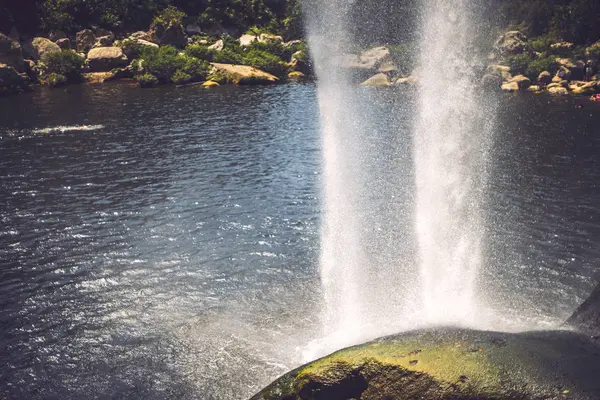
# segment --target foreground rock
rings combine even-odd
[[[414,332],[381,339],[371,343],[346,349],[297,369],[284,376],[255,396],[251,400],[327,400],[442,399],[571,399],[588,400],[600,398],[600,349],[584,335],[567,331],[512,334],[449,329],[439,329]]]
[[[589,335],[592,339],[596,341],[600,339],[600,284],[594,290],[587,300],[581,305],[569,319],[566,324],[577,329],[585,334]]]
[[[279,78],[273,75],[249,66],[226,64],[216,63],[212,63],[214,70],[213,74],[214,78],[211,80],[219,81],[219,83],[225,83],[229,82],[241,85],[248,85],[271,84],[279,82]]]
[[[128,65],[128,60],[122,49],[118,47],[99,47],[91,50],[88,54],[86,61],[92,72],[106,72],[116,68],[122,67]]]

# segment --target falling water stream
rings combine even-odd
[[[415,236],[412,256],[388,254],[376,261],[366,251],[378,237],[365,234],[366,227],[375,224],[380,216],[369,215],[369,164],[379,156],[367,150],[365,133],[373,124],[367,90],[358,90],[348,69],[340,68],[352,51],[352,36],[349,32],[351,1],[316,1],[307,7],[309,39],[316,67],[322,131],[324,211],[321,247],[321,273],[325,302],[322,320],[325,339],[319,344],[322,352],[378,336],[424,325],[446,324],[472,326],[477,322],[477,278],[484,256],[484,204],[487,147],[493,126],[493,108],[477,96],[473,67],[478,64],[472,42],[477,33],[477,17],[471,0],[424,1],[421,8],[422,24],[419,67],[415,72],[419,80],[419,99],[411,133],[389,125],[399,136],[412,135],[413,150],[411,171],[401,171],[403,175],[414,174],[413,197],[413,226],[385,227],[386,232],[400,229]]]

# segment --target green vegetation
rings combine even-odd
[[[55,73],[51,73],[42,79],[42,83],[43,83],[51,87],[58,87],[66,84],[68,82],[68,78],[61,74]]]
[[[540,57],[533,56],[526,54],[521,54],[509,57],[508,62],[509,65],[513,74],[521,74],[526,76],[533,81],[537,80],[540,73],[544,71],[548,71],[553,75],[557,72],[560,66],[558,62],[556,62],[556,55],[548,55]]]
[[[23,34],[34,34],[40,31],[61,30],[71,34],[88,27],[95,26],[116,31],[125,31],[146,30],[150,24],[157,26],[166,26],[183,22],[186,15],[185,24],[197,23],[204,29],[226,30],[240,34],[252,28],[258,31],[265,29],[271,33],[276,33],[295,38],[302,34],[302,24],[299,1],[295,0],[74,0],[9,0],[0,4],[0,31],[10,31],[13,25]]]
[[[186,55],[180,55],[177,49],[170,46],[163,46],[158,48],[146,47],[141,54],[142,65],[145,73],[150,74],[161,83],[181,83],[199,81],[205,80],[210,70],[210,66],[206,61]]]
[[[47,53],[42,56],[41,61],[40,68],[43,81],[48,81],[51,86],[56,86],[59,84],[69,82],[78,82],[81,80],[82,72],[82,68],[85,60],[74,51],[70,50],[62,50],[60,51]],[[58,83],[56,84],[50,84],[50,82]]]
[[[159,82],[158,78],[151,74],[147,73],[139,75],[138,75],[133,78],[138,82],[139,86],[145,88],[152,87],[158,84]]]
[[[594,0],[495,0],[495,6],[505,25],[509,25],[522,30],[531,37],[545,36],[555,41],[563,40],[579,44],[590,44],[600,39],[600,2]]]

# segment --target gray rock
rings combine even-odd
[[[58,45],[46,38],[37,37],[25,43],[24,44],[23,49],[24,55],[38,62],[42,57],[45,54],[52,52],[60,51],[61,49]]]
[[[18,72],[24,72],[24,62],[22,50],[21,46],[18,42],[13,40],[7,36],[0,33],[0,64],[3,64],[13,68]]]
[[[535,53],[532,47],[527,41],[527,37],[520,31],[509,31],[500,36],[495,43],[493,51],[490,55],[490,59],[503,59],[509,56],[521,54],[528,54],[532,55]]]
[[[600,285],[598,285],[587,299],[566,322],[567,325],[575,328],[596,340],[600,339]]]
[[[70,50],[71,48],[71,43],[70,39],[66,38],[61,38],[63,39],[58,39],[55,43],[63,50]]]
[[[122,49],[118,47],[98,47],[100,48],[95,48],[89,51],[86,62],[89,67],[91,72],[106,72],[116,68],[127,66],[128,62],[127,56],[124,54]]]
[[[76,48],[78,52],[82,53],[86,53],[91,50],[96,42],[96,37],[90,29],[86,29],[81,31],[76,34]]]
[[[95,48],[100,47],[109,47],[113,45],[114,43],[114,36],[108,35],[104,35],[106,36],[97,37],[96,41],[93,47]]]
[[[209,50],[218,51],[222,51],[224,47],[224,42],[222,39],[218,39],[213,45],[209,46],[208,47]]]
[[[0,95],[7,94],[17,93],[22,92],[29,89],[29,80],[26,74],[20,74],[12,67],[8,65],[0,63]]]

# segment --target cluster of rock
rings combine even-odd
[[[48,37],[35,37],[21,42],[16,32],[9,37],[0,33],[0,94],[19,92],[30,89],[32,83],[39,81],[40,71],[39,65],[44,54],[66,50],[72,50],[85,60],[83,71],[83,80],[89,83],[95,83],[124,78],[131,78],[136,74],[143,73],[143,67],[135,61],[134,50],[139,52],[140,47],[156,47],[167,45],[182,49],[193,41],[189,35],[197,32],[191,27],[192,31],[188,32],[179,24],[173,24],[166,27],[160,25],[152,28],[148,31],[139,31],[119,38],[112,32],[100,28],[82,30],[73,37],[69,37],[63,32],[57,31],[49,33]],[[222,64],[212,64],[214,71],[225,77],[221,82],[244,83],[249,82],[253,84],[278,82],[280,78],[255,68]],[[289,79],[300,80],[310,73],[310,67],[305,60],[309,59],[302,50],[293,54],[288,64],[290,70]],[[255,42],[278,42],[286,46],[293,46],[301,41],[284,42],[282,37],[268,34],[252,35],[245,34],[238,39],[240,45],[247,46]],[[224,40],[220,39],[207,48],[215,52],[222,51],[224,47]],[[208,45],[208,39],[194,42]],[[205,86],[217,86],[215,81]]]
[[[482,79],[482,85],[489,88],[499,88],[504,91],[510,92],[525,91],[537,93],[546,92],[552,95],[559,96],[571,94],[584,95],[592,95],[600,93],[600,75],[588,75],[586,70],[591,69],[595,71],[592,60],[574,60],[570,58],[555,57],[559,69],[554,75],[547,71],[541,72],[534,81],[521,74],[513,76],[510,67],[506,64],[509,57],[523,54],[535,58],[540,56],[527,41],[527,37],[519,31],[508,31],[497,40],[493,50],[489,57],[493,64],[489,65]],[[573,49],[574,43],[560,42],[550,45],[553,50],[569,51]],[[600,47],[600,41],[586,50],[589,55],[595,47]]]

